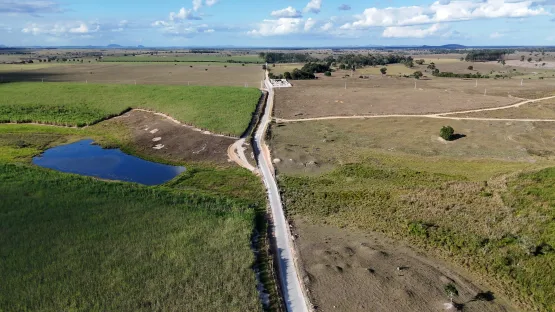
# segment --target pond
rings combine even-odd
[[[53,169],[58,171],[77,174],[111,180],[134,182],[146,185],[155,185],[162,184],[169,181],[181,173],[185,171],[185,167],[167,165],[148,161],[126,154],[118,149],[104,149],[100,146],[93,144],[93,140],[83,140],[75,143],[55,147],[47,150],[39,156],[33,158],[33,164],[46,168]]]

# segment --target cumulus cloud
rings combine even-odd
[[[259,25],[259,29],[252,30],[248,32],[249,35],[258,36],[265,36],[286,35],[290,34],[297,33],[304,29],[305,24],[302,18],[280,18],[273,20],[265,20]]]
[[[351,6],[347,4],[341,4],[338,8],[338,10],[345,11],[351,10]]]
[[[317,14],[321,11],[322,1],[323,0],[311,0],[306,6],[304,10],[306,12],[311,12]]]
[[[321,29],[321,30],[326,32],[331,30],[333,28],[333,24],[332,22],[328,22],[322,26]]]
[[[382,33],[382,37],[391,38],[421,38],[428,37],[434,35],[438,35],[439,31],[443,29],[440,24],[434,24],[427,28],[421,28],[417,26],[408,26],[400,27],[396,26],[392,27],[386,27]]]
[[[302,16],[301,12],[290,6],[289,7],[279,10],[273,11],[271,12],[271,16],[279,18],[286,17],[293,18],[297,18],[302,17]]]
[[[200,20],[201,18],[197,16],[195,16],[193,11],[194,10],[190,9],[181,8],[177,13],[173,12],[172,11],[169,15],[169,19],[170,21],[181,20]]]
[[[60,4],[54,1],[38,0],[29,1],[23,0],[0,0],[0,13],[9,13],[30,14],[34,15],[38,14],[47,13],[58,13],[63,11],[60,6]]]
[[[533,1],[509,0],[486,0],[478,2],[467,0],[458,0],[456,1],[437,1],[427,7],[421,6],[393,7],[383,8],[368,8],[362,14],[358,16],[355,22],[345,24],[340,28],[345,29],[365,29],[378,26],[386,27],[395,26],[403,26],[434,23],[469,20],[487,18],[518,17],[523,17],[549,14],[543,7],[532,7]]]
[[[96,23],[88,24],[84,22],[71,22],[63,23],[59,23],[51,24],[43,24],[31,23],[22,29],[23,33],[35,35],[65,36],[74,35],[84,35],[94,33],[100,31],[100,25]]]
[[[304,26],[304,31],[307,32],[309,31],[315,26],[316,22],[313,18],[308,18],[305,23]]]
[[[202,0],[193,0],[192,2],[193,6],[193,10],[196,11],[198,11],[202,6]]]

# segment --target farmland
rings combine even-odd
[[[142,108],[166,113],[185,123],[193,124],[197,127],[220,133],[239,135],[246,129],[260,97],[260,93],[257,89],[228,87],[204,87],[192,86],[188,87],[166,86],[107,85],[75,83],[12,83],[1,84],[0,113],[3,122],[33,122],[64,125],[82,126],[93,124],[105,119],[118,115],[131,108]],[[35,94],[42,94],[38,98]]]
[[[230,63],[263,63],[262,59],[256,55],[237,55],[233,56],[221,55],[198,55],[191,54],[184,56],[153,56],[149,55],[127,56],[110,56],[103,58],[103,62],[214,62],[221,63],[219,62]]]

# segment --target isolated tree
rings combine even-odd
[[[451,141],[454,133],[454,129],[450,126],[443,126],[440,131],[440,138],[441,136],[444,140]]]
[[[434,62],[431,62],[427,67],[427,69],[434,70],[436,69],[436,66]]]
[[[527,61],[530,62],[532,62],[532,58],[530,56]]]
[[[523,56],[522,54],[520,61],[522,61],[523,62],[525,58],[524,54]]]
[[[387,71],[387,68],[386,67],[382,67],[380,70],[380,71],[382,75],[386,75]]]
[[[419,65],[420,65],[424,64],[425,60],[423,59],[418,60],[414,61]]]
[[[471,65],[472,66],[468,66],[468,70],[473,70],[473,66]]]
[[[424,74],[420,71],[417,71],[413,73],[413,75],[416,79],[420,79],[423,75]]]
[[[326,71],[324,74],[324,75],[329,77],[330,75],[331,77],[331,72],[330,71]]]

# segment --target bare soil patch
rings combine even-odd
[[[396,114],[419,114],[449,112],[463,110],[504,106],[519,102],[514,97],[540,96],[554,92],[547,82],[540,81],[528,84],[524,88],[518,88],[520,81],[512,80],[503,81],[495,80],[479,80],[477,88],[475,80],[449,79],[417,80],[415,90],[415,79],[389,77],[371,77],[367,79],[350,78],[344,79],[338,77],[328,78],[322,78],[315,81],[294,81],[293,87],[276,90],[276,102],[274,110],[274,115],[279,118],[291,119],[332,116],[373,115]]]
[[[454,302],[464,305],[464,311],[514,311],[507,303],[489,290],[487,286],[472,283],[440,261],[433,260],[415,252],[408,247],[394,242],[376,233],[365,233],[352,229],[340,229],[327,225],[310,223],[298,217],[294,222],[300,238],[296,240],[305,271],[312,301],[318,307],[318,311],[446,311],[444,304],[451,302],[444,289],[449,284],[454,285],[460,294],[454,297]]]
[[[142,154],[178,162],[206,162],[222,164],[228,164],[227,148],[236,140],[227,137],[208,134],[190,127],[175,123],[175,122],[162,116],[149,112],[133,110],[121,116],[107,121],[97,126],[110,126],[111,123],[118,126],[123,126],[130,130],[131,136],[131,140],[135,149]]]

